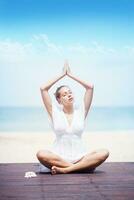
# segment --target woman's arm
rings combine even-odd
[[[52,80],[49,81],[45,84],[40,87],[41,95],[45,106],[47,111],[51,118],[52,118],[52,101],[48,91],[53,85],[67,74],[66,71],[66,70],[65,66],[64,66],[62,75],[57,76],[57,77]]]
[[[69,66],[68,65],[67,74],[68,76],[82,85],[86,90],[84,97],[85,112],[85,119],[87,115],[92,101],[93,95],[94,86],[90,84],[89,84],[82,80],[76,77],[71,74]]]

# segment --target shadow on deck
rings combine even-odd
[[[39,163],[5,164],[0,164],[0,200],[5,200],[9,199],[16,200],[51,200],[108,200],[134,200],[134,163],[128,162],[120,163],[108,162],[110,163],[105,163],[100,166],[96,169],[94,173],[77,173],[52,175],[49,173],[43,174],[39,174],[38,171]],[[28,179],[24,177],[26,171],[32,171],[37,172],[37,177],[31,178]]]

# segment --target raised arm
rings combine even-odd
[[[66,69],[66,68],[64,65],[63,71],[64,72],[60,75],[49,81],[45,84],[40,87],[41,95],[45,106],[47,111],[51,118],[52,118],[52,101],[48,91],[49,91],[49,90],[53,85],[67,74]]]
[[[90,84],[89,84],[82,80],[76,77],[71,74],[69,66],[68,65],[67,74],[68,76],[79,83],[86,89],[84,97],[85,112],[85,119],[87,115],[92,101],[93,95],[94,86]]]

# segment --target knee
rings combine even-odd
[[[36,156],[40,162],[42,160],[47,160],[48,158],[48,152],[47,152],[43,150],[39,150],[36,155]]]
[[[41,160],[43,156],[43,154],[42,150],[40,150],[36,153],[36,157],[39,159],[37,160]]]
[[[103,162],[104,161],[109,157],[109,151],[106,149],[102,149],[100,152],[100,158]]]

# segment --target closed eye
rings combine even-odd
[[[72,91],[68,90],[70,91],[64,93],[62,96],[64,97],[69,94],[72,94]]]

